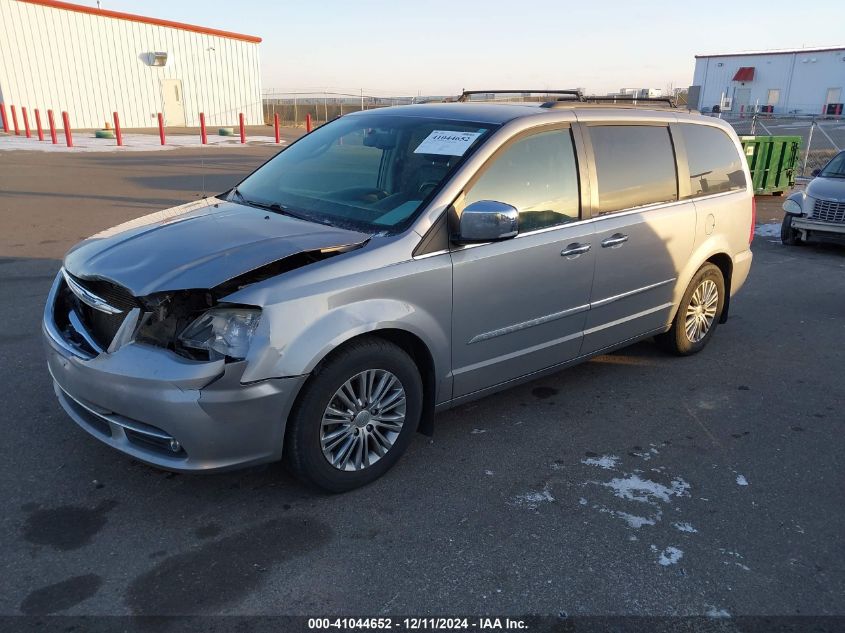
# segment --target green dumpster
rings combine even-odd
[[[802,136],[741,136],[740,140],[750,169],[755,194],[775,194],[779,195],[787,191],[794,185],[796,171],[799,161],[799,153]]]

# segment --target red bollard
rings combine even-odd
[[[37,108],[34,110],[38,137],[39,141],[44,141],[44,135],[39,111]]]
[[[50,129],[52,144],[57,144],[57,136],[54,118],[53,111],[48,109],[48,120],[50,127]]]
[[[158,123],[160,136],[161,146],[165,145],[165,135],[164,122],[162,113],[158,113]]]
[[[14,129],[15,135],[20,135],[20,132],[17,117],[16,109],[14,105],[10,106],[11,111]]]
[[[117,144],[117,146],[123,146],[122,135],[118,112],[113,112],[113,116],[115,128],[115,132]]]
[[[309,112],[306,116],[306,133],[310,133],[312,130],[312,119],[310,114]]]
[[[70,127],[69,117],[67,112],[63,110],[62,116],[67,147],[72,148],[73,144],[72,133]]]
[[[5,132],[9,132],[9,127],[6,109],[5,103],[0,102],[0,119],[2,119],[3,131]]]
[[[240,134],[241,143],[244,144],[246,140],[245,130],[244,123],[244,114],[240,112],[239,116],[239,120]]]
[[[26,138],[31,138],[31,131],[29,125],[28,114],[26,108],[22,106],[21,110],[24,124],[25,134]]]
[[[54,118],[53,111],[48,109],[48,120],[50,127],[50,129],[52,144],[57,144],[57,136]]]
[[[280,124],[279,117],[278,113],[274,113],[274,123],[275,141],[276,145],[280,143]]]
[[[207,136],[205,116],[202,112],[199,115],[200,123],[201,141],[203,145],[207,144]]]

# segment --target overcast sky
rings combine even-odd
[[[317,0],[311,1],[103,0],[103,8],[231,30],[262,37],[261,52],[263,89],[281,92],[323,90],[383,95],[454,94],[465,88],[584,88],[589,92],[603,93],[625,87],[686,87],[692,80],[695,54],[766,49],[845,45],[845,4],[840,0],[817,0],[803,6],[793,0],[668,2],[653,0],[510,1],[424,0]]]

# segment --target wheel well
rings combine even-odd
[[[725,286],[725,299],[723,311],[719,322],[724,323],[727,321],[730,302],[731,289],[732,269],[733,265],[731,257],[724,253],[719,253],[708,258],[707,262],[714,264],[719,268],[722,274]]]
[[[315,370],[338,350],[355,341],[359,340],[363,337],[377,337],[397,345],[411,357],[418,369],[423,383],[423,407],[418,430],[427,435],[432,435],[436,393],[436,382],[433,358],[426,344],[417,336],[407,331],[398,329],[381,329],[356,336],[344,342],[320,361]]]

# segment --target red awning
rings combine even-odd
[[[732,81],[736,81],[743,82],[752,81],[754,77],[754,67],[740,67],[734,76]]]

